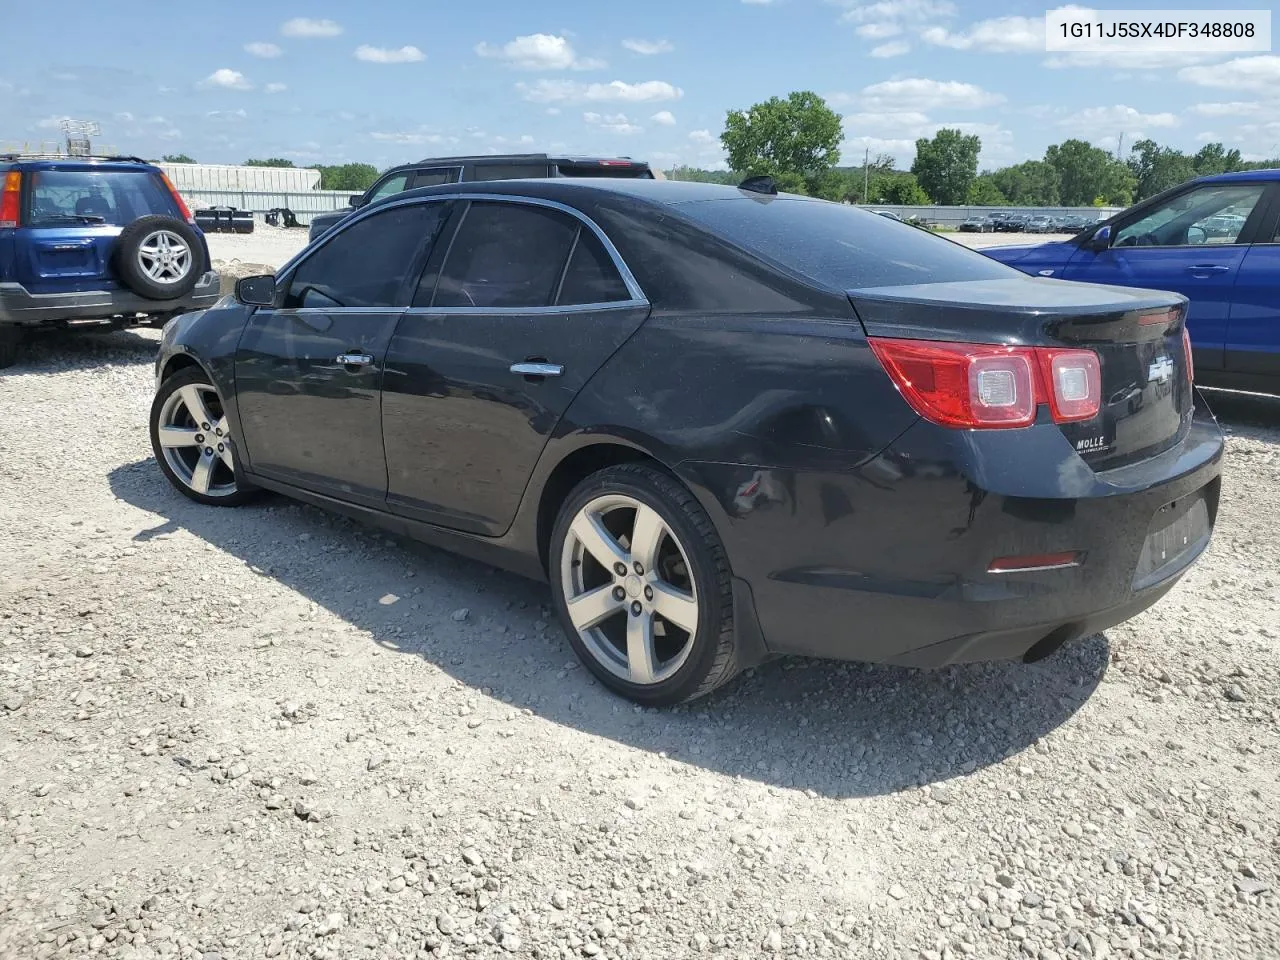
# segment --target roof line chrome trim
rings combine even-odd
[[[443,194],[438,196],[402,198],[374,203],[363,208],[296,254],[275,275],[281,277],[290,272],[311,255],[355,224],[368,217],[395,207],[457,200],[517,203],[553,209],[571,216],[589,228],[601,243],[621,276],[633,302],[649,302],[635,277],[610,239],[594,221],[580,211],[559,201],[514,194],[494,194],[477,191],[473,192]]]

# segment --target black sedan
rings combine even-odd
[[[159,353],[150,431],[160,468],[179,491],[203,505],[239,505],[264,488],[550,582],[559,616],[578,655],[606,686],[645,704],[670,704],[710,692],[745,667],[784,653],[927,666],[996,658],[1033,659],[1134,615],[1163,596],[1207,546],[1217,512],[1222,434],[1191,385],[1181,296],[1032,278],[941,237],[844,205],[750,189],[658,181],[527,180],[418,189],[361,210],[272,276],[240,280],[236,298],[169,323]]]

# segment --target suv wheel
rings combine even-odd
[[[197,233],[188,223],[171,217],[154,215],[140,218],[126,226],[118,238],[116,249],[116,266],[120,277],[129,288],[143,297],[154,300],[180,299],[190,293],[197,283],[203,267],[203,250]]]

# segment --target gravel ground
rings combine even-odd
[[[45,337],[0,383],[0,958],[200,958],[653,957],[1037,958],[1178,957],[1209,959],[1280,957],[1280,400],[1225,394],[1211,398],[1232,433],[1219,528],[1211,551],[1162,604],[1134,620],[1031,666],[997,664],[930,672],[796,660],[765,665],[690,708],[640,711],[594,685],[549,617],[547,589],[277,498],[237,510],[198,507],[169,489],[150,457],[146,429],[156,331]]]

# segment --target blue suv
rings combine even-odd
[[[213,304],[219,297],[219,275],[211,270],[207,243],[182,199],[159,167],[131,157],[82,158],[0,155],[0,368],[12,365],[24,333],[39,326],[87,323],[121,326],[141,323],[160,324],[177,313]]]
[[[1280,170],[1271,169],[1217,175],[1189,181],[1092,226],[1068,241],[1029,246],[987,248],[983,253],[1034,276],[1176,291],[1190,298],[1188,321],[1197,383],[1280,394]]]

